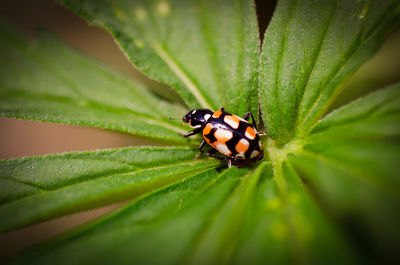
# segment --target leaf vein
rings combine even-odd
[[[388,191],[390,191],[390,195],[394,197],[396,200],[400,199],[400,198],[399,194],[395,191],[393,193],[391,188],[390,190],[390,186],[385,186],[381,183],[368,176],[368,174],[360,174],[356,168],[352,168],[352,167],[335,159],[330,158],[325,156],[321,154],[318,154],[314,152],[304,150],[300,153],[306,156],[313,157],[324,161],[332,165],[344,170],[348,172],[355,177],[363,182],[368,184],[372,186],[383,194],[388,194]]]
[[[203,108],[213,109],[212,104],[209,103],[202,93],[198,86],[191,79],[185,72],[172,58],[167,51],[154,41],[150,41],[153,48],[156,53],[166,64],[174,73],[186,86],[189,90],[195,97]]]
[[[325,87],[329,84],[333,82],[333,81],[338,75],[347,65],[347,64],[352,58],[352,56],[359,50],[357,49],[362,43],[366,43],[370,38],[372,38],[378,29],[380,23],[384,24],[380,20],[376,20],[378,21],[371,31],[367,34],[365,38],[362,37],[364,29],[359,31],[357,39],[352,46],[349,51],[346,55],[346,60],[340,65],[334,69],[332,74],[330,75],[331,77],[326,80],[325,85],[319,87],[319,91]],[[316,125],[313,124],[314,120],[318,120],[328,109],[341,91],[342,86],[339,85],[334,91],[332,96],[321,110],[316,113],[313,119],[309,128],[305,128],[305,130],[309,131]],[[323,93],[319,93],[318,97],[312,106],[308,111],[304,117],[303,121],[306,121],[311,114],[314,108],[319,104],[321,100],[324,95]],[[388,10],[394,9],[397,4],[396,2],[393,6],[389,6]],[[366,18],[363,23],[363,27],[366,22]],[[387,12],[383,12],[383,14],[387,14]]]
[[[313,73],[319,57],[320,57],[322,48],[328,31],[330,27],[338,7],[338,3],[336,2],[335,8],[333,10],[330,15],[329,20],[325,29],[322,35],[322,37],[318,44],[317,49],[312,59],[312,65],[310,70],[307,75],[304,86],[303,85],[304,88],[301,95],[300,100],[297,105],[296,120],[295,127],[297,131],[297,129],[299,121],[299,114],[300,108],[304,99],[304,95],[308,85],[311,79],[312,73]]]

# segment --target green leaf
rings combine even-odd
[[[342,1],[330,0],[319,1],[307,0],[300,1],[288,0],[283,0],[279,2],[264,38],[263,51],[261,57],[262,62],[260,76],[260,98],[261,108],[270,136],[275,140],[281,143],[285,143],[295,136],[301,137],[307,134],[310,129],[325,113],[342,88],[341,84],[363,63],[374,54],[381,44],[386,33],[393,27],[395,19],[399,16],[398,8],[400,3],[396,0],[372,1],[360,1],[346,0]]]
[[[246,175],[242,177],[241,181],[231,193],[224,203],[214,215],[210,217],[209,225],[203,229],[197,240],[188,247],[188,253],[185,260],[187,264],[222,264],[227,262],[231,259],[232,255],[235,251],[235,247],[239,238],[242,233],[242,227],[245,223],[248,212],[248,206],[253,199],[255,191],[262,173],[262,166],[260,166],[256,172],[250,172]]]
[[[397,253],[397,247],[400,237],[397,227],[400,222],[400,180],[397,167],[400,163],[400,145],[399,141],[400,133],[400,85],[398,84],[373,93],[355,101],[329,114],[315,126],[310,136],[305,139],[306,143],[302,152],[290,157],[290,161],[316,194],[317,197],[323,199],[323,204],[341,220],[350,225],[350,229],[356,229],[361,236],[358,240],[364,241],[364,247],[379,252],[380,256],[389,259]]]
[[[0,161],[0,181],[7,184],[0,187],[1,200],[0,211],[0,231],[5,231],[61,215],[105,205],[115,202],[134,198],[194,174],[194,172],[205,170],[218,164],[214,161],[193,160],[196,152],[186,148],[146,147],[137,147],[93,152],[64,154]]]
[[[189,108],[204,107],[214,109],[225,106],[228,111],[242,115],[249,110],[257,114],[257,68],[259,44],[258,39],[257,21],[253,2],[249,0],[244,1],[208,0],[204,1],[186,0],[160,1],[156,0],[148,1],[95,1],[59,0],[64,4],[94,24],[104,27],[111,32],[133,63],[142,71],[152,78],[167,84],[174,88],[181,96]]]
[[[396,258],[400,237],[397,226],[400,221],[400,204],[398,166],[400,162],[399,127],[399,84],[372,94],[339,109],[320,120],[340,90],[340,84],[376,50],[397,15],[398,2],[393,1],[297,1],[281,0],[264,40],[260,95],[263,113],[271,138],[265,140],[266,161],[243,168],[217,169],[219,161],[193,160],[196,151],[184,148],[140,148],[88,153],[3,161],[5,175],[0,178],[7,190],[0,206],[0,227],[5,231],[49,218],[122,200],[135,199],[123,208],[88,224],[65,233],[28,251],[16,260],[17,264],[85,263],[89,264],[356,264]],[[257,108],[257,51],[255,19],[250,1],[131,1],[60,1],[95,24],[109,29],[134,63],[152,77],[174,87],[190,107],[217,107],[223,105],[236,114]],[[176,133],[176,124],[166,120],[167,108],[155,97],[155,108],[151,105],[143,112],[127,105],[122,108],[156,120],[154,127],[144,125],[152,137],[184,142]],[[20,49],[35,59],[36,53],[25,52],[42,45],[36,45],[28,49],[23,40],[9,33],[6,39],[12,43],[9,54]],[[32,104],[55,104],[61,95],[38,94]],[[117,127],[130,121],[122,110],[103,118],[106,123],[110,117]],[[93,96],[106,113],[117,102],[124,104],[109,91],[110,102]],[[132,123],[138,135],[147,136],[136,120]],[[67,78],[59,70],[48,79]],[[18,93],[33,95],[32,90],[19,88]],[[167,125],[174,137],[158,129]],[[30,81],[38,83],[42,80],[36,72]],[[63,109],[58,105],[50,110],[58,115]],[[47,59],[46,64],[57,70],[54,61]],[[101,114],[88,111],[85,115],[96,117]],[[11,86],[18,81],[8,80],[3,82]],[[68,102],[81,97],[68,95]],[[182,108],[176,107],[174,111],[179,114]],[[49,44],[48,51],[57,44]]]
[[[272,177],[273,171],[270,163],[259,167],[256,172],[233,168],[225,171],[217,176],[208,172],[200,174],[136,202],[112,215],[78,230],[67,233],[27,253],[19,263],[42,264],[51,264],[57,261],[65,264],[83,261],[87,264],[106,263],[133,264],[244,264],[257,264],[266,260],[280,264],[295,262],[311,264],[336,263],[328,258],[335,254],[336,262],[343,264],[354,264],[357,260],[350,252],[346,242],[326,219],[304,192],[295,173],[286,165],[283,170],[288,182],[287,192],[283,198]]]
[[[168,121],[168,117],[182,117],[186,111],[181,107],[162,101],[150,93],[141,85],[75,52],[48,34],[39,34],[39,39],[35,41],[28,41],[25,37],[21,36],[4,24],[0,22],[0,60],[8,64],[0,64],[0,115],[3,116],[78,125],[93,126],[175,143],[183,143],[188,142],[179,135],[185,132],[175,121]]]
[[[204,172],[184,181],[127,206],[123,209],[99,222],[90,224],[86,227],[62,236],[51,241],[26,255],[19,263],[24,263],[28,261],[32,264],[49,264],[56,261],[67,264],[84,261],[86,264],[103,263],[168,264],[177,264],[188,255],[187,248],[191,242],[196,242],[203,229],[207,227],[210,216],[217,212],[226,199],[237,185],[241,182],[241,178],[248,173],[248,169],[231,168],[216,176],[213,172]],[[86,251],[75,251],[82,248]],[[59,259],[63,256],[68,258]]]
[[[293,157],[289,160],[305,180],[328,211],[332,212],[334,217],[344,225],[349,232],[349,236],[362,247],[366,259],[375,258],[389,260],[396,258],[400,235],[397,228],[400,221],[400,202],[398,173],[391,175],[400,162],[399,156],[400,146],[382,145],[364,143],[357,150],[355,144],[340,152],[335,152],[349,143],[342,143],[334,142],[337,148],[326,153],[315,151],[313,146],[307,147],[307,153]],[[336,157],[351,149],[351,153],[347,153],[339,162]],[[390,161],[384,161],[378,158],[383,154],[385,158],[390,157]],[[386,148],[391,151],[382,151]],[[394,184],[391,188],[388,183]],[[344,163],[342,159],[347,159]]]
[[[233,264],[263,264],[267,261],[272,264],[356,264],[360,261],[346,238],[341,234],[339,229],[332,223],[309,194],[289,164],[285,162],[284,164],[265,167],[260,184],[257,188],[252,202],[248,207],[252,210],[248,211],[247,221],[242,232],[243,237],[233,253]]]
[[[361,137],[367,139],[378,139],[384,137],[396,137],[400,136],[400,83],[378,91],[357,100],[331,113],[317,123],[311,132],[310,141],[328,141],[332,139],[360,139]]]

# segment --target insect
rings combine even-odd
[[[228,167],[234,166],[241,167],[249,163],[258,161],[263,158],[263,147],[259,135],[262,134],[257,132],[254,117],[249,111],[243,118],[226,112],[223,107],[214,112],[208,109],[195,109],[188,112],[183,118],[183,123],[188,123],[194,130],[190,131],[184,135],[185,138],[202,132],[203,139],[199,146],[200,157],[203,153],[202,149],[207,142],[213,149],[207,152],[208,156],[221,160],[228,161]],[[248,121],[251,114],[253,123],[251,125]],[[224,157],[216,155],[217,152],[221,153]]]

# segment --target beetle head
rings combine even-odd
[[[193,128],[199,128],[204,125],[211,116],[212,116],[213,113],[214,112],[208,109],[195,109],[190,111],[182,118],[183,122],[188,123]]]

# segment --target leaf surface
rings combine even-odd
[[[189,108],[203,107],[213,109],[225,106],[227,111],[241,115],[248,111],[257,112],[257,73],[258,51],[259,47],[257,23],[254,4],[251,0],[241,1],[212,0],[200,1],[193,0],[151,1],[91,1],[59,0],[64,4],[94,24],[104,27],[110,31],[134,64],[142,71],[152,78],[167,84],[174,88],[181,96]]]
[[[81,55],[69,48],[47,33],[40,33],[37,41],[31,41],[17,33],[4,23],[0,23],[0,60],[8,64],[0,64],[0,112],[1,116],[97,127],[155,139],[166,142],[183,143],[188,142],[179,135],[185,132],[175,121],[169,121],[167,117],[181,117],[185,112],[184,108],[163,101],[151,94],[140,84],[88,58]]]
[[[139,147],[82,153],[71,153],[41,157],[34,157],[1,161],[0,166],[1,170],[0,181],[8,185],[1,185],[0,230],[5,231],[54,217],[86,209],[102,206],[115,202],[134,198],[175,182],[199,171],[218,165],[215,161],[192,160],[197,152],[186,148],[146,147]]]
[[[399,176],[400,152],[400,85],[398,84],[370,94],[351,103],[333,112],[317,123],[310,136],[306,140],[302,153],[290,156],[289,160],[315,193],[317,197],[321,199],[328,210],[349,226],[357,238],[363,242],[364,248],[373,249],[367,256],[373,256],[381,252],[381,258],[389,260],[397,253],[396,247],[400,238],[397,227],[400,220],[400,180]]]
[[[102,261],[102,263],[112,263],[159,264],[178,264],[187,253],[186,251],[188,244],[196,239],[207,224],[209,217],[213,215],[235,187],[240,182],[240,178],[249,170],[232,168],[217,176],[213,173],[207,172],[200,174],[127,206],[123,209],[101,222],[91,224],[77,232],[65,235],[39,248],[24,257],[31,262],[44,264],[53,262],[67,253],[69,258],[59,260],[67,264],[71,262],[84,260],[86,264],[92,264]],[[80,255],[74,256],[75,250],[87,244],[92,246]],[[170,241],[174,237],[174,244]],[[153,254],[157,249],[157,255]],[[113,248],[113,252],[108,251]]]
[[[84,260],[86,264],[107,263],[164,264],[244,264],[260,264],[261,260],[275,261],[279,264],[290,264],[294,261],[311,264],[332,263],[328,255],[333,255],[344,264],[355,264],[357,260],[349,251],[347,243],[327,220],[300,186],[299,180],[292,170],[285,165],[283,174],[288,178],[288,189],[286,195],[282,196],[272,177],[273,171],[269,162],[254,172],[245,169],[229,169],[216,176],[207,171],[127,206],[119,212],[78,230],[63,235],[27,254],[20,262],[28,261],[32,264],[50,264],[56,261],[70,263]],[[90,245],[85,251],[76,251]],[[68,254],[68,259],[59,259]]]
[[[261,106],[271,138],[264,140],[265,160],[244,168],[216,169],[220,162],[206,160],[192,160],[196,151],[184,148],[154,149],[136,154],[139,149],[127,149],[129,154],[113,157],[112,153],[83,153],[83,157],[104,157],[104,165],[96,159],[81,161],[66,157],[67,165],[77,165],[77,170],[62,167],[58,175],[50,171],[62,163],[44,157],[52,177],[37,178],[41,171],[31,170],[34,160],[12,160],[15,166],[8,177],[0,178],[11,191],[0,208],[0,222],[5,230],[75,211],[94,207],[119,200],[136,199],[120,210],[61,235],[30,250],[18,258],[17,264],[83,263],[88,264],[312,264],[356,264],[397,257],[396,248],[400,243],[397,225],[400,221],[398,168],[399,162],[399,85],[372,94],[339,109],[320,119],[341,89],[339,85],[375,51],[395,19],[398,1],[297,1],[281,0],[264,39],[260,96]],[[253,26],[255,18],[249,1],[84,1],[63,0],[60,1],[93,23],[108,28],[134,63],[152,77],[174,87],[189,107],[217,107],[224,105],[235,114],[257,109],[257,96],[253,97],[253,85],[257,88],[257,48]],[[128,120],[118,112],[113,122],[125,124]],[[160,129],[160,138],[169,139]],[[149,131],[158,129],[146,125]],[[34,100],[47,99],[41,95]]]
[[[261,179],[262,179],[255,192],[253,200],[249,206],[247,221],[243,229],[242,237],[232,254],[234,256],[232,264],[262,264],[266,261],[273,264],[358,264],[360,260],[355,253],[348,240],[334,224],[329,220],[327,215],[320,209],[316,202],[309,194],[307,188],[303,186],[299,177],[288,163],[284,162],[283,164],[270,165],[264,168]]]
[[[396,84],[391,86],[370,94],[334,111],[318,122],[311,132],[309,137],[311,141],[319,141],[337,138],[348,139],[360,139],[361,137],[367,139],[375,139],[397,137],[400,135],[400,84]]]
[[[272,20],[265,34],[261,59],[262,63],[260,74],[260,101],[264,119],[271,137],[278,142],[285,143],[296,135],[301,137],[306,135],[310,129],[325,113],[342,88],[341,84],[363,63],[374,54],[382,42],[386,33],[393,27],[395,21],[399,16],[398,8],[400,3],[396,0],[374,1],[360,1],[346,0],[342,1],[330,0],[317,1],[311,0],[296,1],[292,0],[281,0],[278,4]]]

